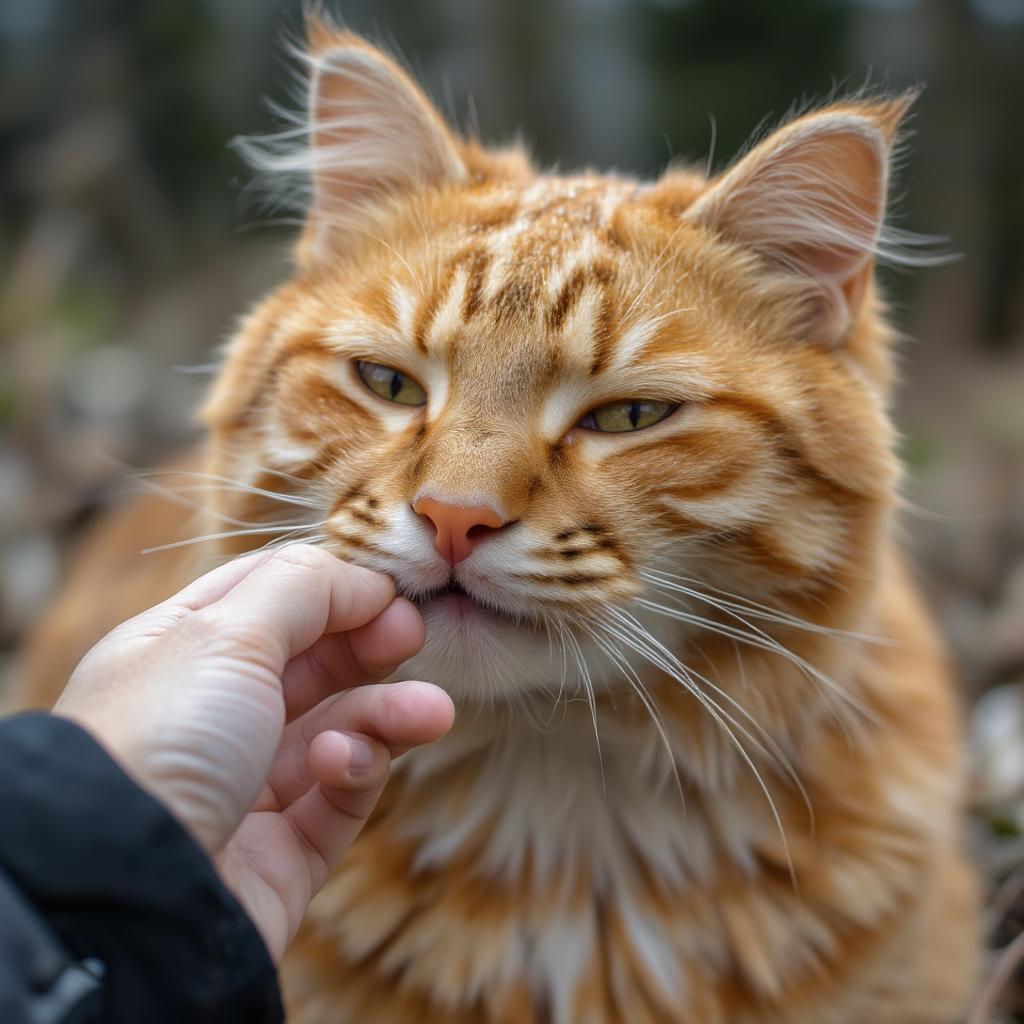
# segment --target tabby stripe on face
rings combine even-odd
[[[299,335],[292,339],[280,350],[267,368],[267,376],[272,384],[285,366],[294,359],[305,358],[321,360],[331,357],[333,353],[325,346],[319,332],[307,332]]]
[[[454,277],[457,267],[457,262],[453,261],[447,268],[441,281],[429,295],[421,301],[415,316],[412,334],[412,340],[419,352],[425,355],[428,351],[427,334],[441,300],[448,290]]]
[[[275,428],[265,436],[270,451],[275,453],[275,464],[290,471],[312,460],[322,461],[326,454],[332,460],[369,428],[365,410],[330,379],[336,374],[338,357],[318,342],[305,337],[288,346],[276,363],[269,385],[277,398],[265,412],[257,405],[254,411],[257,416],[270,415],[268,426]],[[324,361],[330,361],[335,373],[324,373]],[[355,425],[346,430],[346,422]]]
[[[457,279],[464,283],[460,314],[463,321],[469,321],[479,310],[485,277],[490,263],[490,256],[483,247],[468,247],[459,251],[449,260],[430,294],[422,298],[414,320],[412,340],[420,352],[426,354],[429,349],[428,341],[431,330],[442,307],[451,304],[451,313],[454,315],[459,306],[452,292]]]
[[[532,280],[521,275],[510,277],[496,292],[492,300],[495,317],[498,322],[506,321],[527,310],[535,303],[537,292],[537,283]]]
[[[329,519],[334,519],[346,513],[351,517],[363,523],[376,529],[381,529],[385,527],[386,523],[383,517],[375,512],[379,507],[380,503],[378,499],[368,496],[362,483],[351,486],[337,499],[330,512]],[[362,503],[366,508],[360,508],[356,504],[361,499],[365,499]]]
[[[473,250],[468,262],[468,276],[463,299],[462,314],[464,320],[470,322],[476,315],[480,308],[486,273],[490,262],[490,256],[483,248]]]
[[[793,578],[807,578],[816,574],[816,568],[795,561],[787,554],[781,551],[773,541],[769,540],[763,531],[754,526],[745,526],[732,531],[724,531],[716,535],[715,542],[722,546],[737,544],[746,549],[755,564],[782,579]]]
[[[791,427],[774,411],[756,399],[746,395],[713,395],[711,402],[729,408],[761,425],[777,441],[777,452],[788,460],[788,464],[799,471],[802,475],[833,492],[833,496],[840,502],[870,500],[872,496],[850,488],[827,471],[813,462]]]
[[[562,583],[572,586],[577,586],[604,582],[616,578],[612,575],[592,573],[577,573],[557,575],[549,575],[541,573],[510,573],[511,578],[530,582],[555,584]]]
[[[592,350],[590,370],[591,375],[599,374],[611,360],[613,340],[613,300],[610,287],[616,277],[613,265],[606,260],[598,259],[588,266],[579,265],[574,268],[560,287],[546,315],[547,326],[552,331],[561,330],[577,308],[587,288],[592,287],[597,292],[593,300],[593,311],[588,325]]]
[[[593,327],[592,334],[594,352],[590,368],[590,375],[595,376],[603,371],[611,359],[613,352],[613,298],[609,287],[614,275],[609,264],[599,263],[593,269],[593,276],[601,290],[601,297],[598,306],[596,320]]]
[[[632,445],[622,452],[606,457],[601,464],[616,468],[620,465],[632,466],[645,457],[656,459],[655,465],[685,466],[696,479],[658,487],[658,494],[666,494],[679,498],[698,499],[717,495],[740,482],[756,468],[751,456],[749,441],[743,445],[735,435],[726,430],[708,427],[691,429],[667,438]]]
[[[379,517],[374,516],[357,508],[349,508],[347,511],[351,517],[373,528],[382,529],[387,524]]]
[[[554,331],[559,329],[578,300],[588,279],[587,269],[579,265],[569,276],[560,289],[553,304],[549,309],[547,319],[549,329]]]
[[[390,557],[390,553],[371,541],[343,532],[339,529],[335,528],[333,536],[339,540],[355,549],[371,553],[384,558]]]

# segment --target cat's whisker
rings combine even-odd
[[[233,452],[231,461],[241,467],[287,481],[297,487],[302,488],[310,488],[311,481],[287,472],[279,468],[268,466],[240,452]]]
[[[811,830],[815,828],[815,812],[808,792],[799,773],[783,747],[757,719],[731,695],[703,674],[689,665],[685,665],[659,644],[662,650],[672,657],[672,663],[689,676],[696,686],[701,683],[727,703],[753,727],[755,735],[720,704],[706,690],[702,691],[704,696],[757,750],[760,754],[773,760],[797,790],[807,811]]]
[[[591,716],[592,723],[602,783],[602,791],[607,797],[607,787],[603,756],[598,724],[596,701],[592,678],[586,662],[585,655],[578,641],[570,630],[565,634],[574,651],[580,675],[580,680],[583,686]]]
[[[117,470],[144,491],[157,495],[184,508],[188,508],[216,521],[239,527],[257,527],[265,525],[283,525],[278,523],[268,524],[257,521],[242,519],[209,507],[186,496],[193,493],[203,493],[207,487],[211,493],[218,490],[244,491],[274,500],[280,503],[319,510],[319,504],[310,500],[263,490],[220,475],[180,468],[158,468],[146,470],[139,470],[113,459]],[[202,483],[183,483],[175,487],[158,481],[168,479],[198,480]]]
[[[548,722],[549,727],[560,706],[565,707],[566,703],[566,687],[568,671],[565,630],[564,625],[556,618],[545,615],[544,620],[545,626],[548,632],[549,642],[549,658],[552,652],[551,642],[552,635],[549,627],[553,624],[558,634],[560,657],[560,675],[559,686]]]
[[[548,615],[542,613],[541,619],[541,623],[543,627],[547,641],[548,655],[550,661],[553,656],[553,637],[551,629],[551,622]]]
[[[166,487],[151,480],[137,477],[135,481],[144,491],[163,498],[170,502],[183,508],[187,508],[220,522],[235,526],[244,527],[261,525],[253,521],[239,519],[214,510],[185,496],[188,493],[204,490],[209,485],[193,485],[174,488]]]
[[[828,688],[829,692],[835,692],[851,703],[856,704],[856,698],[842,690],[837,683],[812,664],[788,648],[778,640],[745,619],[736,612],[725,611],[747,628],[741,628],[694,612],[688,605],[671,607],[648,598],[637,598],[635,603],[646,609],[750,646],[775,653],[789,660],[807,675]],[[667,592],[663,598],[672,601],[675,595]]]
[[[898,641],[876,635],[826,626],[806,620],[739,595],[734,594],[700,580],[661,570],[641,569],[638,574],[650,583],[681,592],[707,603],[745,613],[751,617],[834,638],[885,645],[896,645]],[[715,598],[708,596],[707,591],[719,596]]]
[[[829,713],[835,720],[849,742],[853,741],[852,722],[848,715],[853,709],[870,718],[870,712],[861,706],[854,696],[841,689],[837,683],[799,655],[765,634],[757,635],[699,615],[672,608],[641,598],[636,601],[640,606],[694,626],[700,629],[758,649],[772,652],[786,659],[798,668],[808,680],[819,687]]]
[[[820,625],[705,583],[700,580],[670,572],[641,568],[638,575],[653,588],[661,591],[669,598],[679,594],[715,607],[741,622],[769,642],[782,645],[776,638],[753,624],[748,619],[757,619],[763,622],[771,622],[802,631],[844,640],[885,643],[886,639]],[[711,592],[719,596],[711,596],[707,591]]]
[[[708,694],[702,690],[703,696],[714,704],[717,710],[755,746],[762,755],[772,757],[799,791],[813,820],[813,809],[801,779],[791,761],[777,740],[731,695],[690,665],[685,664],[663,644],[651,635],[635,617],[623,611],[621,614],[629,627],[657,650],[662,660],[672,666],[677,671],[668,673],[676,679],[676,673],[681,673],[685,678],[685,683],[699,689],[696,679],[728,703],[740,715],[745,719],[756,732],[756,736],[750,734],[749,729],[723,708]]]
[[[610,642],[615,639],[614,634],[605,627],[608,635],[607,639],[602,638],[594,628],[584,620],[576,620],[576,625],[588,633],[594,642],[614,666],[623,672],[626,679],[641,701],[659,736],[667,756],[669,769],[673,778],[683,806],[686,806],[685,792],[679,772],[677,760],[661,715],[653,698],[636,672],[619,650],[612,646]]]
[[[673,679],[683,685],[703,702],[708,701],[717,712],[725,717],[765,756],[772,754],[780,759],[780,766],[789,773],[793,771],[781,751],[772,752],[769,747],[774,741],[748,712],[731,697],[689,666],[685,665],[647,631],[634,617],[623,612],[618,615],[620,630],[624,635],[629,631],[636,635],[645,649],[640,651],[634,643],[634,648]],[[748,729],[722,708],[696,684],[695,675],[736,707],[739,711],[763,737],[763,741],[751,735]]]
[[[794,891],[798,889],[795,869],[784,824],[777,805],[762,774],[751,757],[730,726],[729,722],[744,733],[748,739],[760,748],[760,744],[729,715],[693,682],[688,670],[631,616],[614,608],[608,608],[609,612],[624,625],[632,626],[641,634],[638,638],[624,629],[618,632],[621,639],[639,653],[687,688],[724,732],[744,763],[748,767],[767,802],[782,842]],[[682,675],[672,670],[674,662],[682,671]],[[665,660],[658,651],[668,654],[670,661]]]
[[[242,529],[212,533],[142,549],[141,554],[147,554],[177,549],[198,544],[245,536],[252,536],[272,534],[287,534],[292,535],[326,525],[326,520],[310,524],[303,523]]]
[[[278,550],[298,544],[318,546],[330,538],[328,534],[314,534],[309,536],[280,537],[273,538],[265,543],[254,548],[224,556],[217,560],[217,564],[225,564],[238,559],[269,550]]]
[[[871,713],[837,683],[810,662],[798,655],[772,636],[730,608],[720,606],[704,598],[747,628],[749,635],[743,630],[688,612],[702,629],[731,637],[734,643],[738,638],[741,642],[777,653],[797,666],[806,678],[822,687],[821,691],[829,710],[848,742],[852,742],[851,722],[843,713],[850,705],[870,719]],[[651,611],[665,608],[651,601]],[[837,696],[847,698],[845,703],[836,705]],[[730,632],[724,634],[718,625]],[[670,614],[666,609],[662,614]],[[671,601],[673,595],[667,594]]]
[[[284,494],[257,487],[219,474],[179,469],[136,471],[135,476],[141,479],[148,479],[156,477],[178,477],[207,482],[212,485],[219,485],[226,490],[242,492],[281,503],[320,510],[322,505],[310,498],[294,494]]]
[[[789,661],[803,672],[807,678],[820,684],[824,694],[831,694],[840,699],[848,709],[852,708],[876,725],[883,726],[887,725],[875,713],[820,669],[776,640],[750,624],[745,622],[751,632],[677,608],[671,608],[645,598],[637,598],[636,603],[641,607],[748,645],[777,654]],[[837,721],[845,730],[850,723],[845,721],[837,713]]]

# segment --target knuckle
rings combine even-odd
[[[216,606],[193,613],[186,621],[185,625],[192,640],[200,649],[208,651],[230,649],[237,647],[245,648],[258,647],[266,644],[266,629],[244,617],[228,615]]]
[[[295,544],[281,548],[272,555],[268,562],[299,568],[303,570],[318,573],[322,573],[330,568],[337,560],[327,552],[315,546],[306,544]]]
[[[218,611],[211,607],[198,610],[178,623],[176,631],[200,642],[212,640],[221,634],[223,630],[223,617]]]

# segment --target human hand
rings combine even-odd
[[[319,548],[297,545],[236,560],[204,576],[173,597],[116,628],[85,655],[54,710],[90,730],[137,781],[167,805],[217,863],[223,877],[259,927],[275,960],[283,954],[312,898],[352,842],[383,788],[393,755],[443,735],[452,723],[453,707],[446,693],[426,682],[360,685],[387,676],[423,645],[423,623],[414,605],[397,597],[388,577],[339,561]]]

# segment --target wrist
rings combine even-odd
[[[226,840],[224,827],[211,805],[210,786],[194,764],[190,766],[188,757],[153,742],[145,742],[144,731],[135,724],[128,728],[112,717],[97,715],[72,706],[64,707],[59,701],[52,714],[70,722],[87,732],[133,782],[161,804],[176,820],[207,855],[213,856]]]

